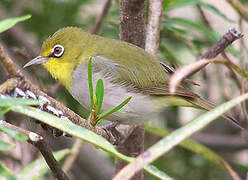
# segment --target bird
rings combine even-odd
[[[169,92],[168,82],[173,69],[168,65],[159,61],[156,57],[149,54],[145,50],[130,43],[124,41],[102,37],[97,35],[91,34],[77,27],[65,27],[60,29],[43,42],[40,55],[25,64],[24,68],[32,65],[41,64],[48,70],[53,78],[60,81],[73,97],[86,109],[90,111],[91,106],[88,80],[88,63],[90,58],[92,63],[92,79],[94,88],[99,78],[103,79],[104,89],[104,97],[102,107],[102,111],[119,105],[122,101],[131,96],[131,100],[122,108],[125,113],[115,112],[106,117],[107,120],[121,124],[135,125],[144,123],[145,121],[159,118],[163,109],[169,106],[180,106],[193,107],[199,109],[203,109],[208,111],[214,108],[213,105],[193,92],[182,84],[178,86],[174,95]],[[225,113],[222,117],[228,120],[237,126],[241,128],[240,122],[229,115]]]

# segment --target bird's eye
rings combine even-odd
[[[64,52],[64,47],[61,45],[58,44],[54,46],[52,50],[52,54],[53,56],[58,58],[62,56]]]

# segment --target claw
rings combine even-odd
[[[107,123],[100,126],[100,127],[104,129],[109,136],[110,137],[109,142],[114,145],[116,145],[120,143],[124,138],[123,134],[119,131],[116,128],[117,125],[118,127],[119,123],[118,121],[114,121],[114,122]]]

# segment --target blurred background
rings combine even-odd
[[[161,22],[161,33],[159,51],[157,56],[160,61],[164,61],[176,68],[185,64],[193,62],[205,52],[223,35],[227,32],[229,28],[234,27],[245,34],[244,38],[233,43],[232,47],[227,49],[226,54],[231,61],[247,70],[247,59],[248,55],[247,42],[248,22],[225,0],[203,0],[200,5],[193,0],[189,3],[178,0],[163,0],[163,12]],[[0,41],[6,48],[11,56],[21,68],[26,62],[38,55],[43,41],[61,27],[74,26],[80,27],[86,31],[91,31],[107,0],[0,0],[0,20],[7,18],[28,14],[32,15],[31,19],[21,23],[1,34]],[[210,148],[229,161],[233,168],[244,178],[248,169],[247,143],[240,136],[239,130],[223,119],[219,119],[197,134],[191,138]],[[176,147],[154,163],[158,167],[176,179],[232,179],[227,173],[197,154],[180,147]],[[218,105],[240,94],[242,79],[236,75],[224,66],[212,64],[191,78],[201,86],[190,86],[195,92]],[[70,172],[72,179],[77,180],[111,179],[114,173],[114,159],[106,153],[85,143],[80,154]],[[24,72],[31,80],[43,90],[83,117],[87,117],[85,111],[69,94],[63,87],[59,86],[41,66],[34,66]],[[8,151],[0,152],[0,159],[8,168],[15,172],[21,169],[40,156],[36,149],[27,143],[16,143],[16,147]],[[173,129],[177,128],[196,117],[203,112],[195,109],[174,107],[165,109],[162,120],[158,122],[149,122],[150,125]],[[45,132],[37,125],[25,117],[13,113],[9,113],[3,118],[22,127],[32,128],[41,133],[49,139],[49,145],[55,150],[70,148],[73,142],[73,138],[63,137],[56,138]],[[113,0],[99,31],[99,35],[116,39],[119,39],[119,0]],[[234,117],[242,121],[248,120],[246,114],[239,105],[230,112]],[[146,132],[146,148],[155,143],[160,138],[150,133]],[[3,68],[0,65],[0,84],[8,78]],[[53,179],[52,174],[47,174],[39,179]],[[14,141],[1,133],[0,138],[10,141]],[[248,1],[242,0],[243,5],[248,7]],[[154,179],[154,178],[146,174],[146,179]]]

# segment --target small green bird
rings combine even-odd
[[[59,30],[53,35],[43,42],[40,56],[36,57],[25,65],[24,67],[36,64],[42,64],[51,74],[54,78],[59,80],[76,100],[86,109],[90,110],[90,97],[88,83],[88,69],[87,67],[89,58],[92,57],[92,66],[93,86],[95,86],[98,79],[102,78],[104,85],[104,98],[102,106],[102,111],[119,105],[122,101],[132,95],[132,100],[122,108],[126,113],[115,112],[106,118],[111,121],[117,121],[123,124],[139,124],[145,121],[157,118],[164,107],[171,106],[188,106],[208,110],[214,108],[208,102],[189,90],[183,86],[178,86],[177,91],[172,95],[168,92],[169,70],[155,58],[142,49],[129,43],[118,40],[110,39],[87,33],[79,28],[71,27],[67,27]],[[239,127],[241,127],[239,122],[227,115],[222,116],[229,120]]]

